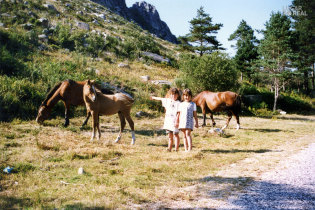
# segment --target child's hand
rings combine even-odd
[[[150,96],[150,100],[153,100],[153,98],[154,97]]]
[[[198,123],[195,123],[195,127],[198,128],[199,127]]]

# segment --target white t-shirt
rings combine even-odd
[[[196,104],[193,102],[184,102],[180,103],[178,110],[180,112],[179,125],[179,129],[181,129],[190,128],[192,131],[194,127],[194,119],[193,112],[197,110]]]
[[[179,104],[180,106],[180,101],[175,101],[169,98],[163,98],[162,101],[162,106],[165,107],[166,110],[164,124],[163,129],[169,130],[172,131],[176,131],[177,133],[178,129],[176,128],[175,127],[176,117],[178,110]]]

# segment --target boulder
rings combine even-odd
[[[77,27],[84,30],[90,30],[90,28],[89,24],[82,22],[76,22]]]
[[[150,82],[156,85],[167,85],[171,86],[172,84],[173,83],[165,80],[153,80]]]
[[[144,76],[140,76],[140,78],[143,79],[141,80],[146,82],[150,80],[150,76],[146,75]]]
[[[130,66],[128,64],[124,63],[119,63],[118,66],[120,68],[128,68],[129,70]]]
[[[170,63],[170,60],[169,59],[157,54],[149,52],[142,52],[142,55],[147,57],[155,61],[159,62],[163,62]]]

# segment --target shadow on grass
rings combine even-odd
[[[139,135],[148,136],[153,136],[158,135],[156,136],[166,135],[166,134],[165,130],[135,130],[135,134]]]
[[[260,132],[266,133],[279,132],[284,131],[280,129],[275,129],[261,128],[241,128],[244,130],[250,130]]]
[[[221,153],[225,154],[232,153],[260,153],[275,152],[272,150],[266,149],[250,150],[243,150],[235,149],[227,150],[217,149],[215,150],[201,150],[201,152],[208,153]]]
[[[0,209],[28,209],[28,208],[32,209],[38,204],[34,204],[29,198],[20,198],[5,196],[0,196]],[[62,209],[70,210],[71,209],[90,209],[97,210],[112,209],[112,208],[104,206],[87,206],[83,204],[79,203],[75,204],[72,204],[64,206]],[[53,206],[38,205],[41,207],[38,209],[54,209]]]

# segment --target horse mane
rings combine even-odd
[[[59,83],[52,88],[54,89],[51,89],[49,93],[47,95],[45,99],[42,103],[42,107],[43,105],[47,105],[47,102],[52,96],[61,85],[63,83],[61,82]]]

